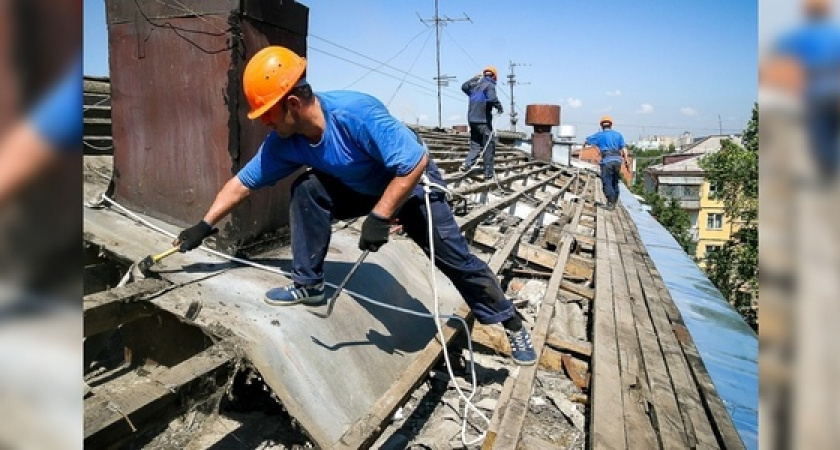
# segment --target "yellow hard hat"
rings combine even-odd
[[[497,71],[495,67],[491,65],[484,68],[484,69],[482,73],[484,74],[485,73],[490,72],[492,75],[493,80],[497,79]]]

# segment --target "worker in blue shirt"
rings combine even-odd
[[[63,159],[67,160],[81,156],[83,128],[82,85],[82,61],[79,57],[55,85],[38,100],[25,119],[21,120],[0,138],[0,211],[21,192],[26,188],[46,176],[51,167],[55,167]]]
[[[599,150],[601,157],[600,165],[603,191],[607,200],[607,209],[614,209],[618,199],[619,193],[619,189],[618,185],[620,177],[620,173],[623,160],[625,165],[629,164],[625,141],[623,136],[618,132],[612,129],[613,123],[611,116],[603,116],[600,121],[601,131],[598,132],[586,138],[585,143],[596,146]]]
[[[801,89],[805,106],[806,126],[817,167],[824,179],[829,180],[834,179],[840,169],[840,26],[832,22],[831,11],[831,2],[827,0],[804,0],[803,7],[806,19],[806,24],[782,37],[776,44],[773,53],[773,58],[789,58],[796,62],[804,76],[804,85]]]
[[[494,166],[495,144],[493,133],[492,109],[496,108],[499,114],[503,114],[503,107],[496,94],[497,70],[492,66],[488,66],[483,70],[482,74],[467,81],[462,85],[462,91],[469,97],[468,110],[468,120],[470,132],[470,147],[468,155],[460,170],[464,172],[470,170],[483,150],[484,170],[485,181],[494,178]]]
[[[285,47],[269,46],[256,53],[247,64],[243,76],[243,87],[250,106],[249,119],[259,119],[273,130],[264,141],[256,155],[222,188],[202,220],[181,232],[173,244],[185,251],[198,247],[214,230],[213,226],[254,190],[277,182],[303,167],[309,167],[291,186],[290,217],[292,256],[292,284],[267,291],[264,300],[271,305],[318,304],[324,300],[324,264],[331,237],[331,221],[365,216],[358,248],[375,252],[387,242],[392,221],[398,220],[406,234],[429,255],[428,213],[433,218],[436,265],[455,285],[481,324],[502,323],[510,342],[513,359],[519,364],[535,364],[536,356],[530,337],[512,303],[505,295],[495,275],[483,261],[471,254],[442,192],[431,193],[430,211],[426,209],[423,188],[419,183],[424,174],[434,183],[445,185],[438,170],[417,135],[391,115],[380,101],[366,94],[348,91],[313,93],[304,76],[306,60]]]

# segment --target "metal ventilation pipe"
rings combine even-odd
[[[543,161],[550,162],[552,158],[552,154],[553,140],[551,132],[551,128],[560,124],[560,105],[527,105],[525,123],[530,126],[534,126],[534,131],[532,135],[532,156],[537,159]]]

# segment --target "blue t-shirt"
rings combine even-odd
[[[611,162],[622,162],[621,150],[625,145],[625,141],[622,135],[616,131],[610,129],[600,131],[586,138],[585,143],[598,147],[602,158],[600,164],[605,164]]]
[[[326,125],[322,140],[317,144],[310,144],[304,136],[296,134],[284,139],[274,131],[268,135],[257,153],[236,175],[247,188],[254,189],[273,184],[289,175],[302,166],[308,166],[333,176],[355,191],[367,195],[380,196],[394,176],[404,176],[411,172],[421,160],[426,151],[412,131],[391,115],[380,101],[370,95],[351,91],[334,91],[316,94],[324,114]]]
[[[805,70],[807,78],[806,93],[812,96],[817,96],[840,93],[840,27],[825,20],[821,20],[809,24],[796,31],[785,36],[777,42],[775,50],[778,54],[794,57],[801,63]]]
[[[81,58],[75,62],[67,73],[38,101],[30,112],[29,119],[39,134],[49,142],[55,151],[77,151],[81,149],[83,136],[83,86],[82,63]]]

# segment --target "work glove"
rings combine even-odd
[[[196,248],[200,246],[205,238],[218,232],[218,228],[214,228],[202,219],[194,226],[184,229],[173,242],[173,246],[178,246],[180,252],[185,252]]]
[[[380,217],[371,211],[363,223],[359,243],[359,250],[378,251],[381,246],[387,243],[390,229],[390,221]]]
[[[504,111],[503,107],[499,106],[495,109],[497,109],[497,113],[500,115],[504,113]]]

